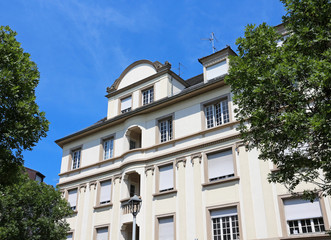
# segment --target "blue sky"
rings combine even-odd
[[[37,63],[41,75],[39,85],[36,90],[37,102],[51,123],[48,136],[40,141],[32,151],[24,153],[25,165],[46,175],[45,182],[54,185],[58,183],[62,152],[61,148],[56,145],[54,141],[88,126],[106,116],[107,107],[106,90],[128,65],[135,61],[142,59],[164,62],[169,61],[174,72],[178,73],[178,64],[182,63],[181,75],[185,80],[201,73],[202,67],[197,59],[212,53],[210,42],[201,40],[209,37],[210,33],[214,32],[218,40],[215,47],[219,50],[229,44],[236,51],[235,40],[243,34],[246,25],[250,23],[259,24],[263,22],[273,25],[281,24],[281,16],[285,14],[283,5],[277,0],[205,0],[169,1],[83,0],[12,0],[0,2],[0,24],[9,26],[18,33],[17,39],[21,42],[24,50],[30,54],[33,61]]]

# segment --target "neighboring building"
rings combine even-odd
[[[25,169],[30,179],[33,180],[40,182],[44,182],[43,181],[45,177],[44,175],[37,171],[29,168],[25,167]]]
[[[67,219],[72,229],[67,239],[109,239],[114,240],[131,239],[133,218],[124,203],[135,194],[141,197],[142,203],[141,209],[137,217],[137,239],[144,240],[175,239],[179,240],[236,239],[318,239],[326,237],[325,233],[331,221],[331,201],[329,197],[320,199],[312,203],[291,196],[282,185],[268,183],[267,174],[277,170],[272,163],[258,160],[258,151],[246,152],[236,129],[238,123],[234,117],[234,107],[230,87],[224,83],[224,78],[228,71],[230,55],[236,54],[228,47],[220,51],[200,59],[204,73],[195,77],[185,80],[170,70],[171,65],[145,60],[137,61],[127,67],[111,87],[107,89],[108,107],[107,117],[93,125],[73,134],[55,141],[63,150],[59,186],[75,211],[74,215]],[[300,184],[299,191],[308,186]]]

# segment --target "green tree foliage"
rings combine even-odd
[[[0,193],[0,239],[7,240],[16,240],[20,239],[29,240],[42,240],[46,239],[51,240],[57,240],[66,239],[67,232],[69,229],[69,224],[63,219],[68,216],[72,213],[72,212],[66,200],[63,199],[60,192],[56,190],[51,186],[44,183],[39,183],[28,178],[26,174],[20,174],[18,181],[14,184],[1,188]]]
[[[231,85],[234,96],[233,101],[237,105],[236,117],[240,122],[239,129],[248,149],[256,148],[260,150],[259,158],[266,161],[270,160],[277,165],[279,170],[269,175],[269,181],[283,183],[292,193],[300,182],[314,183],[315,189],[303,192],[306,198],[313,199],[317,193],[321,195],[331,195],[331,104],[330,100],[331,96],[331,4],[329,0],[282,0],[288,13],[283,17],[283,22],[289,35],[286,39],[277,33],[276,29],[264,23],[258,26],[252,25],[247,26],[244,37],[237,39],[238,55],[230,60],[231,67],[226,82]],[[284,40],[282,46],[277,46],[277,41]]]
[[[35,89],[39,81],[39,72],[35,63],[30,59],[30,55],[24,52],[20,44],[16,39],[16,32],[12,31],[8,26],[4,27],[0,25],[0,185],[6,185],[14,181],[15,176],[19,173],[19,166],[23,165],[22,151],[29,150],[38,142],[41,137],[45,137],[48,130],[49,122],[46,120],[44,112],[40,112],[38,106],[35,101]]]

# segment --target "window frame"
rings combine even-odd
[[[68,167],[68,171],[76,170],[81,168],[82,165],[83,145],[80,145],[70,149],[69,154]],[[74,158],[74,153],[78,151],[80,151],[80,155],[79,166],[75,168],[73,168]]]
[[[226,126],[233,121],[231,101],[231,93],[226,93],[228,94],[224,94],[218,97],[213,98],[203,102],[200,104],[201,112],[201,116],[202,130],[212,129],[217,127]],[[214,124],[212,127],[208,127],[207,124],[206,106],[214,105],[223,101],[225,100],[227,101],[227,105],[228,111],[229,120],[228,122],[217,125]],[[223,122],[223,117],[222,120]]]
[[[113,196],[114,178],[113,177],[109,178],[106,178],[98,180],[96,184],[97,184],[97,193],[96,202],[94,207],[95,209],[98,208],[108,207],[113,205],[113,204],[112,200]],[[101,184],[107,181],[111,181],[110,187],[111,185],[110,196],[110,201],[111,202],[102,204],[100,203],[101,191]]]
[[[209,151],[203,152],[202,157],[203,157],[204,171],[204,183],[201,185],[206,186],[220,183],[232,181],[237,181],[239,178],[237,170],[236,157],[236,149],[235,145],[231,144],[231,145],[222,146],[222,147],[215,149]],[[222,152],[229,151],[227,150],[231,150],[232,152],[233,168],[234,172],[234,176],[226,178],[210,181],[209,177],[208,160],[208,155],[212,154],[216,154]]]
[[[174,234],[174,240],[176,240],[176,213],[174,212],[172,213],[170,213],[158,215],[155,216],[155,240],[160,240],[159,237],[159,219],[169,218],[171,217],[173,218]]]
[[[169,142],[175,139],[175,134],[174,136],[175,130],[175,128],[174,113],[172,113],[167,115],[156,119],[156,135],[155,133],[156,139],[156,143],[161,144]],[[168,121],[171,120],[171,139],[168,139],[168,136],[166,141],[161,142],[161,137],[162,135],[160,131],[160,123],[164,121]]]
[[[100,141],[100,148],[99,161],[106,161],[114,158],[115,154],[115,133],[113,134],[111,134],[101,138]],[[113,141],[112,157],[111,155],[111,157],[106,159],[104,158],[105,154],[104,142],[111,140]]]
[[[293,196],[290,194],[279,195],[278,198],[278,202],[280,214],[281,222],[282,234],[284,237],[288,237],[288,239],[290,239],[294,237],[300,237],[302,238],[314,236],[325,235],[326,231],[330,230],[330,226],[328,221],[327,214],[325,206],[324,198],[319,198],[319,203],[321,210],[325,231],[323,232],[312,232],[308,233],[290,234],[288,225],[285,213],[285,209],[284,200],[292,199],[296,199],[300,198],[301,193],[297,193],[300,195],[298,196]],[[299,219],[297,220],[301,220],[303,219]]]
[[[131,94],[127,95],[126,95],[120,98],[119,101],[119,108],[118,110],[119,114],[123,114],[129,112],[133,110],[133,95]],[[130,110],[124,112],[123,113],[121,109],[122,107],[122,101],[128,98],[131,98],[131,105]],[[129,109],[128,107],[127,109]],[[126,110],[125,108],[124,110]]]
[[[177,192],[176,185],[176,170],[175,163],[174,161],[170,161],[168,162],[164,162],[166,163],[159,164],[155,166],[156,172],[155,176],[156,180],[155,189],[155,194],[152,195],[155,196],[173,193]],[[173,188],[168,190],[160,191],[160,168],[168,166],[169,166],[172,165],[173,171]]]
[[[236,208],[237,212],[238,221],[239,233],[239,239],[242,239],[242,233],[243,235],[241,216],[240,208],[240,204],[239,202],[235,202],[235,203],[226,204],[210,206],[206,207],[206,217],[207,225],[206,223],[207,231],[207,239],[213,239],[213,225],[212,221],[211,214],[212,211],[223,210],[232,208]]]
[[[78,211],[78,207],[79,203],[78,205],[79,195],[79,187],[77,186],[78,187],[69,188],[71,189],[66,189],[65,194],[65,198],[70,205],[69,200],[69,192],[73,190],[76,190],[77,191],[76,196],[76,204],[75,209],[71,209],[74,211],[74,213],[77,213]],[[71,208],[71,206],[69,207]]]
[[[144,106],[152,103],[155,101],[155,92],[154,83],[153,85],[146,87],[140,91],[140,106]],[[153,95],[151,101],[146,103],[145,105],[144,103],[144,93],[150,90],[153,90]]]
[[[74,230],[71,229],[71,230],[67,232],[67,235],[71,234],[72,236],[72,240],[74,240]]]
[[[107,240],[110,240],[110,224],[101,224],[103,225],[98,225],[94,226],[93,236],[93,240],[97,240],[97,233],[98,229],[107,228],[108,232]]]

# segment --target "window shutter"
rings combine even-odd
[[[229,150],[225,151],[213,154],[209,154],[208,157],[208,173],[209,179],[225,176],[229,175],[234,174],[233,161],[232,150]]]
[[[77,197],[77,189],[73,189],[75,190],[70,190],[68,193],[68,201],[71,207],[76,207]]]
[[[286,220],[296,220],[312,218],[318,218],[322,217],[322,214],[319,202],[320,201],[316,200],[312,203],[309,201],[301,199],[287,199],[285,200],[284,201],[284,205]]]
[[[159,191],[165,190],[168,189],[173,189],[174,186],[173,181],[173,165],[167,165],[169,166],[164,166],[159,168]]]
[[[228,216],[237,215],[237,209],[235,208],[225,208],[227,209],[216,210],[211,212],[211,218],[219,218]]]
[[[163,218],[159,219],[159,240],[173,240],[174,238],[174,226],[173,217],[166,217],[168,218]]]
[[[98,229],[97,230],[97,240],[108,240],[108,228],[100,228]]]
[[[131,97],[131,96],[124,99],[122,99],[121,104],[121,111],[126,109],[131,108]]]
[[[100,203],[106,202],[110,201],[111,195],[111,182],[110,180],[108,181],[101,182],[100,195]]]

